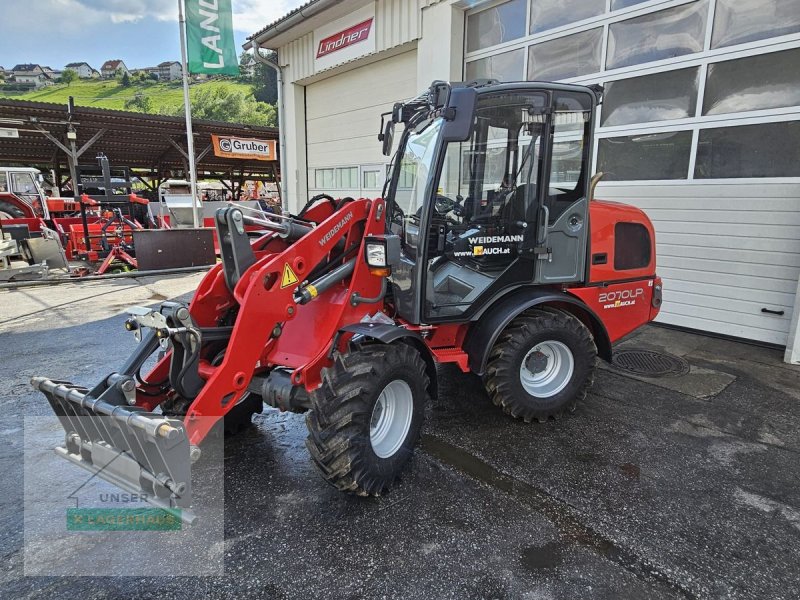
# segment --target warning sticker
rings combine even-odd
[[[287,262],[284,267],[281,284],[280,288],[283,289],[299,282],[298,278]]]

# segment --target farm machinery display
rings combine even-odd
[[[426,400],[437,393],[437,364],[449,363],[482,377],[488,395],[505,413],[528,422],[548,420],[573,411],[591,386],[597,357],[610,362],[612,343],[655,318],[661,305],[661,279],[656,275],[654,229],[645,214],[635,207],[593,200],[590,169],[594,114],[602,90],[573,85],[528,83],[453,85],[435,81],[428,91],[411,101],[396,104],[380,130],[385,155],[391,155],[395,125],[404,126],[381,199],[316,199],[295,217],[274,218],[228,205],[215,214],[222,261],[205,276],[189,305],[166,301],[156,308],[131,307],[125,325],[141,343],[124,365],[91,388],[34,376],[32,386],[43,392],[66,431],[66,442],[57,451],[63,458],[160,506],[179,509],[184,520],[192,522],[191,465],[202,455],[203,441],[216,426],[235,431],[266,405],[306,415],[308,452],[323,478],[343,492],[366,496],[386,493],[408,461],[419,438]],[[142,366],[160,348],[167,352],[146,375]],[[255,239],[246,227],[261,230]]]

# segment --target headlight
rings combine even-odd
[[[387,266],[387,260],[386,245],[381,242],[368,242],[366,245],[366,261],[368,266],[382,268]]]

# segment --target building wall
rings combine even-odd
[[[379,75],[381,62],[404,45],[416,49],[416,88],[424,88],[432,79],[465,80],[490,77],[506,81],[543,80],[605,85],[605,105],[598,109],[593,168],[606,174],[597,196],[642,206],[657,226],[659,272],[665,276],[665,301],[660,321],[779,344],[788,344],[787,357],[800,358],[800,312],[797,297],[800,262],[800,0],[484,0],[416,1],[380,0],[375,1],[376,49],[372,55],[315,72],[313,31],[279,48],[279,60],[286,70],[287,180],[294,210],[308,198],[309,190],[317,191],[315,167],[359,166],[362,179],[365,163],[350,160],[347,149],[340,155],[319,156],[314,142],[323,130],[345,126],[348,105],[332,97],[339,114],[314,113],[319,99],[313,97],[307,116],[308,88],[326,77],[332,90],[351,69],[363,69],[365,83],[370,69]],[[354,9],[368,4],[351,0]]]
[[[309,32],[278,48],[278,60],[284,71],[284,126],[288,132],[286,143],[286,172],[284,176],[284,190],[287,194],[289,210],[295,211],[302,207],[316,188],[309,184],[309,165],[306,152],[306,139],[310,131],[306,117],[307,87],[326,78],[342,75],[353,69],[389,58],[415,48],[421,35],[425,12],[438,4],[437,0],[376,0],[372,2],[351,0],[348,4],[354,12],[370,5],[374,6],[374,21],[375,51],[356,60],[321,69],[315,67],[315,48],[314,32]],[[451,52],[451,37],[441,35],[437,43],[428,45],[431,50],[449,56]],[[376,136],[381,113],[391,108],[390,104],[386,108],[375,109],[374,114],[366,120],[372,125]],[[385,163],[385,158],[381,155],[379,145],[375,137],[375,153],[369,164],[378,165]],[[361,162],[355,163],[343,154],[340,166],[367,165]],[[342,113],[348,108],[332,98],[332,100]],[[449,71],[436,77],[449,78]],[[409,64],[412,71],[409,77],[414,76],[413,66]],[[431,75],[423,72],[425,80]],[[457,61],[460,66],[461,56],[457,56]],[[449,22],[445,31],[450,32]],[[320,126],[319,119],[313,126]],[[360,92],[369,93],[369,88]],[[436,69],[428,68],[431,73]]]
[[[800,353],[797,294],[800,262],[800,0],[507,0],[475,4],[467,14],[465,78],[489,77],[504,80],[553,80],[606,86],[604,105],[599,109],[594,168],[607,174],[597,191],[598,197],[642,206],[654,222],[657,234],[659,273],[665,277],[664,305],[659,320],[668,323],[790,346],[790,352]]]

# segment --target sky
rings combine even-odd
[[[3,16],[0,20],[0,66],[9,69],[20,63],[37,63],[58,70],[68,63],[85,61],[98,70],[107,59],[122,59],[130,69],[156,65],[165,60],[180,60],[179,32],[177,21],[177,0],[1,0]],[[245,42],[247,37],[308,0],[232,0],[234,30],[238,48]]]

